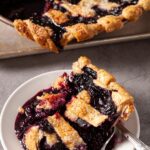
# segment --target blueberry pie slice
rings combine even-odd
[[[50,51],[58,53],[60,49],[61,49],[66,45],[72,41],[76,40],[78,42],[84,41],[92,38],[98,34],[102,32],[111,32],[118,29],[122,28],[124,24],[129,21],[136,21],[142,14],[143,10],[150,10],[150,0],[45,0],[45,6],[43,6],[43,11],[40,11],[40,13],[34,13],[34,15],[29,18],[24,20],[22,19],[16,19],[14,22],[14,26],[21,35],[26,37],[38,43],[43,47],[49,49]]]
[[[43,90],[39,92],[29,100],[21,107],[19,109],[15,124],[15,130],[17,137],[21,142],[24,149],[29,150],[96,150],[100,150],[103,145],[112,133],[112,129],[119,120],[127,120],[130,115],[134,110],[134,101],[132,96],[122,87],[118,84],[113,76],[108,72],[93,65],[89,59],[85,57],[81,57],[72,65],[72,73],[69,74],[65,73],[56,80],[53,86],[47,89]]]

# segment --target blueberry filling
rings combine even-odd
[[[98,110],[103,114],[108,115],[112,115],[116,113],[116,108],[112,100],[111,95],[111,91],[101,88],[100,87],[91,85],[89,88],[89,90],[91,97],[91,105]]]
[[[27,128],[34,124],[34,122],[35,124],[37,120],[35,118],[36,113],[34,109],[38,103],[36,100],[36,96],[35,96],[29,100],[23,105],[23,109],[25,110],[25,113],[18,113],[15,124],[15,128],[16,134],[19,140],[21,140],[23,137],[23,135]],[[37,95],[41,96],[42,94],[42,92],[39,92]]]
[[[74,150],[87,150],[87,146],[85,145],[79,145],[75,147]]]
[[[69,16],[69,21],[65,22],[67,23],[60,24],[63,26],[68,26],[73,25],[79,23],[85,23],[87,24],[96,23],[98,18],[101,17],[108,15],[120,15],[122,11],[125,7],[129,5],[133,5],[137,4],[138,0],[124,1],[120,0],[114,1],[115,0],[110,0],[110,2],[115,2],[119,4],[121,6],[119,6],[115,8],[110,10],[106,10],[98,7],[99,6],[95,6],[91,9],[95,10],[96,14],[94,17],[90,17],[74,16],[70,16],[69,14],[68,18]],[[48,8],[51,8],[62,11],[62,12],[66,12],[67,10],[60,5],[61,3],[61,1],[59,5],[58,3],[54,3],[54,0],[48,0],[47,2],[49,6]],[[69,0],[69,2],[73,4],[77,4],[80,0]]]
[[[87,128],[91,126],[90,124],[89,124],[85,121],[79,118],[76,120],[76,123],[82,128]]]
[[[53,128],[48,122],[46,119],[44,119],[38,123],[40,129],[46,132],[52,134],[50,133],[54,133],[54,129]]]
[[[67,16],[69,17],[69,21],[65,22],[66,23],[61,24],[61,26],[65,26],[63,27],[68,26],[74,25],[78,23],[84,23],[89,24],[98,22],[97,21],[97,17],[96,16],[94,17],[89,17],[75,16]]]
[[[86,74],[90,77],[94,79],[98,78],[97,77],[97,75],[96,71],[95,71],[92,69],[88,67],[85,67],[81,70],[83,70],[85,74]]]
[[[97,14],[101,17],[108,15],[112,15],[117,16],[121,14],[123,9],[128,6],[130,5],[134,5],[137,4],[138,0],[124,1],[116,0],[118,1],[111,0],[111,2],[115,2],[119,4],[119,6],[114,8],[110,10],[106,10],[98,7],[99,6],[94,6],[93,9],[95,10],[96,14]]]
[[[116,111],[116,107],[112,100],[111,96],[112,92],[108,90],[95,85],[94,86],[93,80],[97,78],[97,73],[93,69],[88,67],[85,67],[82,69],[83,73],[74,75],[76,74],[71,73],[71,75],[64,74],[62,77],[66,77],[67,78],[65,83],[60,84],[61,88],[59,90],[51,87],[45,90],[39,92],[33,97],[23,105],[24,113],[18,113],[15,124],[15,129],[17,137],[21,141],[25,150],[25,146],[22,141],[25,133],[29,128],[37,124],[41,130],[49,134],[56,133],[53,128],[46,119],[47,117],[52,115],[58,111],[64,118],[79,134],[87,145],[88,146],[82,145],[77,145],[74,150],[99,150],[110,135],[112,131],[110,129],[115,121],[119,115]],[[91,105],[96,109],[102,113],[108,115],[108,119],[102,124],[96,128],[91,125],[85,121],[79,118],[74,122],[70,121],[69,119],[65,117],[64,113],[66,109],[66,104],[70,101],[72,97],[77,95],[81,90],[87,90],[91,97]],[[52,105],[54,108],[49,109],[45,110],[46,109],[37,110],[36,108],[41,102],[36,98],[43,95],[43,93],[56,94],[61,94],[64,98],[60,97],[60,102],[62,99],[63,103],[56,104],[56,106]],[[46,141],[46,137],[43,137],[39,144],[39,150],[68,150],[60,139],[58,136],[59,142],[50,147]],[[64,104],[64,99],[66,100]]]
[[[51,19],[46,16],[42,16],[42,17],[37,15],[36,13],[33,17],[30,17],[30,20],[34,23],[45,27],[46,26],[51,28],[51,30],[52,28],[54,32],[52,36],[51,37],[54,43],[60,48],[62,48],[62,46],[60,42],[60,40],[62,36],[63,33],[67,31],[62,27],[61,26],[54,23]]]
[[[47,144],[46,139],[46,137],[43,137],[40,142],[39,145],[39,149],[42,150],[49,150],[50,148],[51,147]]]
[[[85,66],[82,70],[85,72],[81,74],[74,75],[71,82],[74,84],[74,88],[78,90],[78,92],[79,92],[85,89],[88,91],[89,91],[91,98],[91,104],[92,106],[103,114],[111,116],[116,113],[116,107],[113,101],[111,96],[112,92],[111,91],[95,85],[92,80],[97,78],[97,74],[93,69],[86,67]]]
[[[15,128],[16,134],[19,140],[21,140],[23,137],[23,135],[26,130],[27,129],[31,126],[36,124],[37,126],[41,120],[41,119],[46,117],[50,115],[52,115],[58,110],[44,110],[36,111],[36,107],[39,103],[39,101],[37,101],[37,96],[42,96],[42,94],[46,92],[51,93],[55,92],[54,93],[58,92],[58,91],[52,88],[50,88],[39,92],[24,104],[22,108],[23,108],[25,112],[23,113],[18,113],[15,124]],[[44,126],[45,122],[43,121],[42,120],[43,128],[46,127]]]
[[[68,0],[70,3],[75,4],[79,3],[81,1],[79,0]]]
[[[47,144],[46,139],[46,137],[44,137],[40,142],[39,146],[39,150],[68,150],[62,142],[59,142],[51,146]]]
[[[54,0],[45,0],[45,3],[44,12],[46,12],[51,8],[56,10],[60,10],[62,12],[66,12],[67,10],[59,4],[62,2],[60,0],[59,3],[55,3]]]
[[[99,8],[98,6],[94,6],[93,9],[95,10],[96,14],[97,14],[101,17],[108,15],[112,14],[109,12],[111,11],[109,11],[105,9]]]
[[[67,120],[71,125],[72,126],[77,130],[79,134],[83,139],[87,145],[87,149],[85,150],[100,150],[103,145],[108,138],[111,134],[112,133],[112,129],[110,129],[115,120],[118,116],[116,116],[110,120],[108,120],[100,126],[96,128],[91,127],[93,126],[83,127],[79,126],[77,123],[71,122],[68,120]]]

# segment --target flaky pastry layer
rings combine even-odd
[[[136,21],[142,14],[144,10],[146,11],[150,10],[150,0],[139,0],[137,4],[128,6],[123,9],[121,14],[117,16],[111,15],[107,15],[98,19],[96,23],[92,23],[88,24],[84,23],[77,23],[73,25],[68,25],[63,28],[67,31],[62,34],[60,41],[61,46],[63,47],[72,41],[75,40],[78,42],[84,41],[90,39],[99,34],[102,32],[112,32],[123,27],[125,22],[128,21]],[[50,10],[43,14],[43,16],[47,16],[57,24],[62,24],[68,21],[69,20],[68,15],[69,14],[73,15],[71,16],[76,16],[80,15],[84,17],[92,17],[96,14],[95,13],[91,8],[92,6],[99,5],[103,8],[109,10],[109,9],[117,7],[118,4],[109,2],[108,4],[103,2],[100,3],[99,1],[95,0],[87,1],[89,0],[82,0],[76,5],[72,5],[66,1],[63,1],[62,7],[63,6],[66,10],[67,8],[67,12],[62,12],[58,10],[56,10],[52,8]],[[58,45],[56,45],[54,41],[52,39],[53,34],[53,30],[49,27],[44,27],[40,25],[38,25],[32,22],[29,19],[25,20],[20,20],[20,19],[14,21],[14,26],[19,33],[19,34],[28,38],[34,41],[43,47],[48,49],[52,52],[58,53],[59,51]]]

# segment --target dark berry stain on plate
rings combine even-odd
[[[100,150],[100,149],[108,138],[112,131],[111,128],[113,124],[119,115],[116,111],[116,107],[112,100],[111,95],[111,91],[105,89],[100,87],[98,87],[93,84],[93,80],[97,77],[97,73],[93,69],[86,67],[83,68],[83,73],[77,75],[72,73],[69,75],[65,73],[61,76],[66,78],[65,82],[59,84],[60,88],[58,89],[51,87],[47,89],[40,91],[23,105],[20,112],[18,113],[15,124],[15,131],[18,138],[22,144],[24,149],[26,149],[25,135],[34,127],[38,126],[40,131],[51,135],[55,134],[57,138],[57,142],[50,145],[47,140],[46,134],[40,139],[36,147],[40,150],[68,150],[68,149],[61,139],[57,132],[51,124],[47,121],[47,117],[59,113],[65,120],[67,122],[75,129],[86,144],[76,144],[73,150]],[[108,115],[108,119],[98,127],[93,126],[87,122],[79,118],[74,122],[69,119],[65,116],[66,104],[70,102],[73,97],[76,97],[77,94],[83,90],[87,90],[90,94],[91,98],[90,102],[93,107],[103,114]],[[46,101],[42,101],[43,96],[46,97]],[[59,121],[59,114],[57,118]]]

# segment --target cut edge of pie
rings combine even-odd
[[[68,13],[72,15],[74,15],[74,17],[81,15],[85,15],[85,17],[93,16],[93,9],[89,8],[90,5],[97,4],[97,0],[92,0],[92,2],[88,2],[87,0],[81,0],[78,5],[68,3],[67,0],[65,0],[59,3],[57,0],[54,1],[58,4],[60,4],[68,11],[66,12],[62,12],[53,8],[51,8],[46,12],[42,15],[45,17],[48,17],[58,28],[63,28],[64,32],[60,29],[61,35],[57,35],[55,36],[60,36],[62,37],[57,37],[57,39],[53,40],[54,36],[54,31],[49,27],[45,25],[44,26],[44,27],[33,22],[29,19],[25,20],[18,19],[13,22],[14,26],[19,33],[19,34],[28,38],[34,41],[39,44],[43,47],[48,49],[52,52],[58,53],[61,46],[62,47],[63,47],[73,40],[75,40],[78,42],[84,41],[92,38],[96,35],[102,32],[111,32],[115,30],[119,29],[123,27],[125,22],[128,21],[136,21],[142,14],[144,9],[146,11],[150,10],[150,0],[138,0],[136,4],[131,4],[121,10],[121,14],[117,15],[118,16],[112,15],[105,15],[99,18],[97,18],[96,22],[92,23],[81,23],[76,23],[73,25],[69,25],[61,27],[61,24],[64,24],[66,20],[67,22],[68,20]],[[107,6],[107,4],[98,2],[101,4],[102,10],[103,8],[116,7],[113,3]]]

